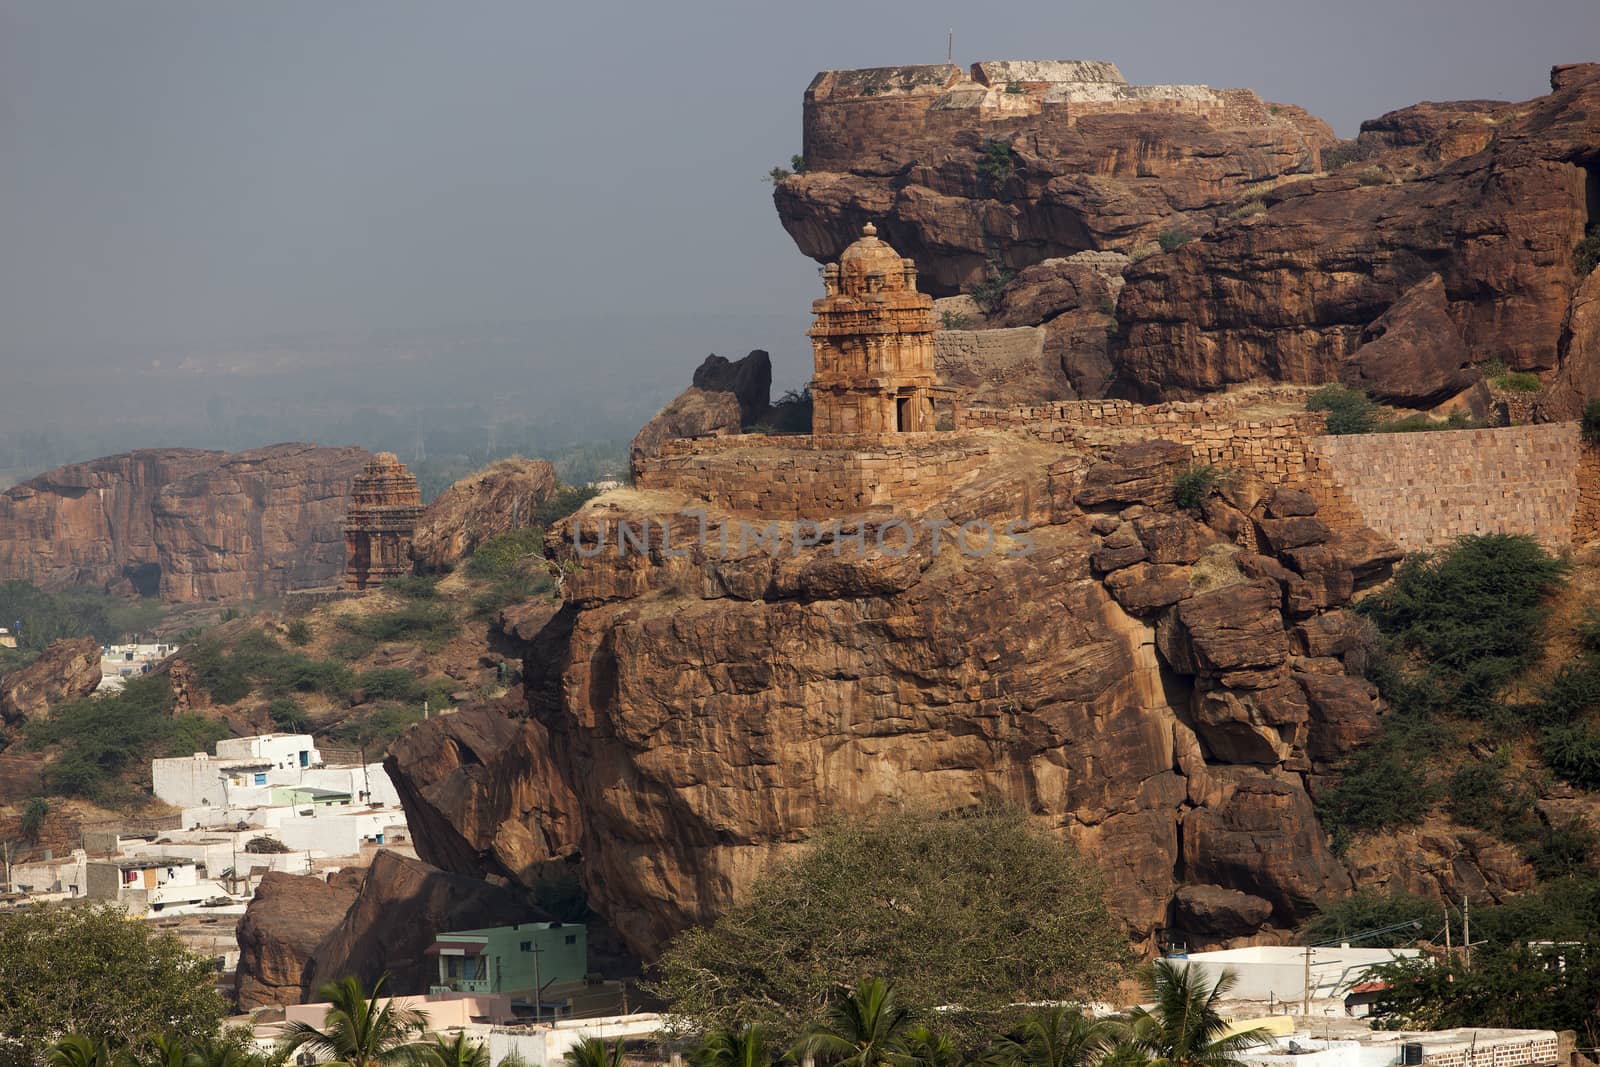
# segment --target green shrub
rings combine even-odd
[[[1547,725],[1564,725],[1570,723],[1586,711],[1600,704],[1600,666],[1591,654],[1578,662],[1564,664],[1540,686],[1534,711],[1539,721]]]
[[[1243,204],[1231,213],[1231,217],[1237,219],[1252,217],[1266,213],[1268,209],[1264,201],[1260,199],[1254,199]]]
[[[1348,139],[1322,150],[1321,159],[1325,171],[1332,172],[1356,162],[1360,162],[1370,158],[1378,151],[1375,147],[1355,139]]]
[[[779,166],[775,166],[769,170],[765,180],[772,184],[777,185],[793,175],[790,170]]]
[[[469,577],[484,579],[506,578],[524,571],[532,564],[543,561],[544,535],[542,528],[529,527],[493,538],[480,545],[467,560],[466,572]]]
[[[438,596],[437,578],[411,575],[407,575],[388,580],[384,584],[384,588],[405,598],[416,600],[432,600]]]
[[[1327,411],[1327,432],[1334,435],[1363,434],[1372,432],[1377,422],[1377,407],[1365,392],[1337,383],[1323,386],[1310,395],[1307,401],[1307,411]]]
[[[1535,798],[1531,793],[1506,780],[1507,761],[1503,756],[1487,761],[1469,760],[1461,765],[1452,776],[1447,786],[1447,807],[1452,817],[1462,824],[1482,829],[1512,842],[1526,838],[1538,821],[1533,806]]]
[[[1592,445],[1600,443],[1600,397],[1587,402],[1583,410],[1581,418],[1581,432],[1585,441]]]
[[[361,749],[369,760],[381,757],[401,734],[413,724],[422,721],[424,713],[421,705],[380,704],[364,715],[346,719],[327,733],[332,743]]]
[[[1212,464],[1189,463],[1179,468],[1173,477],[1172,490],[1174,503],[1179,509],[1190,510],[1198,509],[1206,499],[1222,485],[1227,475],[1222,469]]]
[[[1175,230],[1167,230],[1158,234],[1157,242],[1162,251],[1166,253],[1172,252],[1195,239],[1193,235]]]
[[[1581,817],[1560,825],[1547,827],[1527,851],[1527,858],[1540,879],[1566,878],[1592,871],[1600,841],[1600,837]]]
[[[473,608],[476,615],[483,618],[492,618],[509,605],[525,602],[539,596],[551,594],[555,583],[548,573],[534,572],[504,578],[473,598]]]
[[[424,687],[419,679],[410,671],[397,668],[384,668],[365,671],[356,678],[355,684],[367,702],[385,701],[404,703],[422,703],[425,693]]]
[[[303,647],[309,644],[313,636],[312,630],[308,622],[303,619],[295,619],[289,623],[286,629],[286,636],[290,643],[298,647]]]
[[[1585,236],[1574,249],[1573,256],[1574,270],[1579,277],[1587,277],[1600,263],[1600,224],[1591,224],[1588,228]]]
[[[1436,419],[1423,413],[1417,413],[1397,419],[1381,422],[1374,426],[1372,432],[1388,433],[1428,432],[1433,431],[1471,429],[1477,425],[1468,412],[1463,409],[1455,409],[1444,419]]]
[[[1539,747],[1540,757],[1555,774],[1577,787],[1585,789],[1600,789],[1600,731],[1586,724],[1572,723],[1548,727],[1543,733]]]
[[[1437,800],[1437,788],[1421,776],[1420,769],[1427,766],[1428,746],[1416,742],[1409,731],[1397,730],[1392,722],[1370,747],[1362,750],[1344,764],[1339,782],[1316,799],[1317,813],[1331,837],[1335,850],[1342,853],[1354,835],[1419,825]]]
[[[991,275],[983,282],[977,284],[968,290],[968,294],[986,314],[994,311],[998,305],[1004,290],[1015,275],[1011,271],[991,265]]]
[[[997,191],[1014,175],[1015,167],[1012,148],[1007,142],[996,139],[990,139],[983,142],[980,151],[978,170],[990,191]]]
[[[795,174],[805,173],[807,169],[807,164],[804,156],[800,154],[791,155],[790,168]]]
[[[1345,939],[1359,933],[1409,922],[1419,923],[1420,928],[1398,930],[1376,937],[1364,938],[1360,943],[1363,948],[1394,948],[1408,946],[1431,933],[1440,917],[1440,909],[1434,902],[1403,893],[1388,894],[1372,889],[1361,889],[1351,896],[1319,906],[1317,914],[1300,928],[1298,940],[1301,944],[1311,945]]]
[[[777,401],[770,405],[766,420],[770,431],[778,433],[810,433],[813,425],[813,398],[809,385],[799,389],[791,389],[784,392]]]
[[[294,733],[305,733],[311,726],[310,718],[296,699],[289,696],[276,697],[268,703],[267,711],[275,729],[283,732]]]
[[[443,605],[424,601],[411,603],[395,611],[371,616],[341,616],[339,626],[348,632],[382,643],[412,641],[431,651],[436,651],[459,633],[460,622],[448,608]]]
[[[947,330],[967,330],[973,323],[971,316],[961,313],[948,310],[943,310],[940,315],[941,328]]]
[[[369,637],[354,633],[344,632],[334,638],[329,647],[330,656],[336,661],[349,663],[363,660],[377,649],[379,642]]]
[[[1355,175],[1358,185],[1369,187],[1390,184],[1390,177],[1377,166],[1365,168]]]
[[[37,843],[50,810],[49,802],[44,797],[33,797],[25,804],[19,824],[19,831],[26,840]]]
[[[1539,391],[1542,387],[1542,382],[1536,373],[1520,371],[1505,374],[1495,379],[1493,384],[1505,391],[1534,393]]]
[[[1427,662],[1425,673],[1465,710],[1481,710],[1510,678],[1531,664],[1540,651],[1544,598],[1563,583],[1570,565],[1549,553],[1529,536],[1492,534],[1461,537],[1444,553],[1414,553],[1401,564],[1388,588],[1361,601],[1356,609],[1374,621],[1381,631],[1409,650],[1423,654]]]

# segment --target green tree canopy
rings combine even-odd
[[[0,914],[0,1041],[38,1060],[48,1045],[72,1033],[113,1050],[143,1046],[158,1035],[169,1034],[180,1040],[197,1040],[216,1034],[226,1006],[214,987],[217,975],[209,961],[188,951],[171,935],[127,919],[121,910],[108,906],[56,907],[34,906]]]
[[[983,810],[956,814],[893,813],[872,821],[844,821],[826,829],[795,857],[773,865],[753,886],[749,899],[708,927],[689,930],[667,947],[654,988],[689,1027],[702,1031],[760,1024],[782,1041],[792,1041],[821,1016],[837,987],[877,976],[893,984],[900,1004],[916,1021],[937,1022],[940,1029],[970,1035],[1020,1001],[1089,999],[1106,991],[1127,972],[1129,951],[1123,927],[1107,911],[1100,875],[1075,849],[1017,811]],[[941,1005],[958,1009],[928,1014]]]
[[[1243,1067],[1238,1057],[1245,1049],[1270,1042],[1269,1032],[1259,1028],[1228,1034],[1231,1023],[1220,1015],[1218,1003],[1237,981],[1233,971],[1224,971],[1214,983],[1207,980],[1203,970],[1162,958],[1145,967],[1140,977],[1154,1007],[1136,1007],[1129,1016],[1127,1045],[1143,1055],[1151,1067]]]
[[[419,1040],[427,1022],[425,1012],[399,1006],[383,991],[388,975],[377,979],[369,993],[356,978],[350,977],[322,986],[318,995],[330,1004],[321,1029],[302,1023],[291,1024],[286,1030],[288,1051],[302,1050],[329,1057],[346,1067],[389,1067],[393,1065],[413,1065],[426,1054],[426,1048]]]

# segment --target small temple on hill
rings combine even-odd
[[[861,237],[843,251],[838,262],[822,269],[826,295],[812,304],[816,322],[808,332],[814,345],[815,375],[811,383],[813,402],[813,433],[821,436],[933,431],[936,425],[934,396],[938,388],[934,360],[935,321],[932,296],[917,291],[915,264],[876,236],[876,226],[868,222]]]
[[[409,552],[416,525],[424,510],[417,479],[394,454],[386,452],[374,455],[353,483],[350,508],[343,528],[346,547],[346,560],[344,586],[347,590],[365,590],[410,573],[413,567]]]

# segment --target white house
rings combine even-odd
[[[97,692],[113,692],[120,691],[128,679],[148,673],[154,666],[176,651],[177,646],[170,644],[141,644],[131,643],[102,646],[101,680],[97,688]]]
[[[86,863],[87,898],[116,903],[135,913],[161,910],[168,906],[198,903],[222,893],[217,884],[200,878],[195,860],[174,856],[149,856],[104,861],[92,860]]]
[[[1238,1057],[1251,1067],[1554,1067],[1560,1061],[1558,1036],[1553,1030],[1455,1029],[1429,1032],[1377,1031],[1347,1034],[1337,1039],[1322,1039],[1305,1032],[1277,1038],[1272,1045],[1244,1051]]]
[[[1339,947],[1252,946],[1244,948],[1194,953],[1168,961],[1202,970],[1208,982],[1215,982],[1224,971],[1232,971],[1237,978],[1229,998],[1281,1004],[1293,1007],[1309,1000],[1341,999],[1376,966],[1421,955],[1418,949],[1382,949]]]

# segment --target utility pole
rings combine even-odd
[[[953,28],[949,28],[947,35],[947,65],[953,64]]]
[[[1304,951],[1304,970],[1302,1016],[1308,1018],[1311,996],[1311,982],[1312,978],[1311,967],[1314,949],[1308,945]]]
[[[1448,900],[1442,900],[1445,923],[1444,931],[1446,944],[1446,959],[1449,960],[1453,958],[1453,952],[1451,934],[1451,917],[1449,911]]]
[[[1463,943],[1466,967],[1470,970],[1472,961],[1472,943],[1470,933],[1470,894],[1464,893],[1463,902]]]
[[[540,981],[539,957],[543,950],[539,944],[536,933],[532,944],[535,990],[535,1024],[539,1024],[541,1019],[543,988]]]

